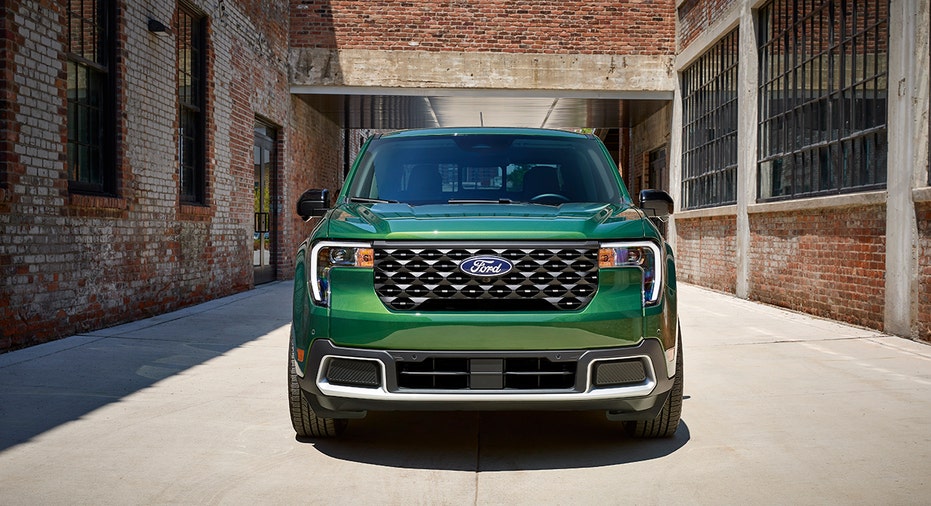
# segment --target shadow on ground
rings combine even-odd
[[[46,432],[166,379],[217,357],[290,323],[290,288],[280,283],[273,283],[257,289],[157,317],[0,355],[0,451],[26,442]]]
[[[602,412],[455,412],[445,413],[394,412],[390,413],[370,413],[364,420],[352,420],[348,429],[339,439],[310,441],[318,451],[333,458],[349,461],[398,468],[488,472],[522,470],[544,470],[599,467],[658,459],[671,454],[684,446],[690,440],[689,427],[682,421],[674,438],[651,440],[634,439],[625,435],[620,424],[606,420]]]

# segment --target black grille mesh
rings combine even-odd
[[[462,357],[428,357],[419,362],[397,361],[398,386],[402,389],[421,390],[471,390],[494,389],[534,390],[572,389],[575,385],[576,379],[577,361],[554,362],[542,357],[511,357],[495,359],[481,359]],[[491,368],[496,370],[483,373],[476,373],[475,361],[497,362],[496,366]]]
[[[577,310],[585,307],[595,295],[598,282],[598,245],[584,244],[535,244],[529,245],[515,244],[486,246],[436,243],[427,245],[391,244],[375,245],[374,281],[376,293],[387,307],[397,310],[440,311],[444,310],[505,311],[561,310]],[[506,275],[495,277],[483,277],[467,274],[459,270],[459,263],[474,256],[496,256],[508,260],[515,267]]]

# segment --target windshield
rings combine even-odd
[[[372,141],[359,163],[348,193],[350,200],[362,202],[398,202],[414,205],[445,203],[530,203],[557,205],[574,202],[620,203],[628,198],[622,189],[613,164],[605,155],[599,143],[593,139],[519,134],[503,134],[434,135],[417,137],[388,137]]]

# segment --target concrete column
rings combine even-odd
[[[741,298],[750,298],[750,229],[748,209],[750,204],[756,202],[758,134],[758,94],[759,86],[757,32],[753,13],[748,2],[744,2],[741,9],[739,31],[738,100],[738,112],[737,148],[738,156],[737,179],[737,207],[736,242],[737,258],[736,281],[736,295]]]
[[[913,323],[916,315],[918,262],[917,255],[918,230],[912,190],[926,180],[928,103],[928,13],[926,0],[891,0],[889,21],[887,138],[889,143],[887,162],[886,250],[886,267],[884,324],[886,332],[912,337],[917,331]]]
[[[675,212],[681,211],[682,207],[681,199],[682,169],[681,165],[682,155],[682,108],[681,76],[676,72],[674,78],[674,94],[670,124],[669,159],[669,192],[674,201]],[[666,239],[675,252],[677,239],[676,222],[673,216],[668,223]]]

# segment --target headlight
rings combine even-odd
[[[374,252],[370,244],[352,243],[320,242],[314,246],[311,253],[310,286],[313,299],[316,304],[328,307],[330,299],[330,289],[329,276],[331,268],[372,268],[374,263]]]
[[[643,275],[643,299],[645,305],[653,305],[659,302],[663,282],[662,278],[663,272],[663,265],[660,247],[652,242],[637,242],[633,243],[613,243],[603,244],[599,251],[599,268],[632,267],[641,268]]]

